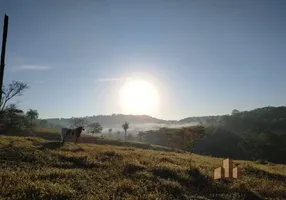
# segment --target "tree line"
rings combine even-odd
[[[30,131],[34,125],[35,120],[37,119],[39,115],[38,111],[33,109],[29,109],[26,113],[22,110],[18,108],[16,104],[9,104],[9,103],[13,98],[17,96],[21,96],[26,89],[28,89],[28,85],[24,83],[16,81],[13,81],[12,83],[8,85],[8,87],[3,86],[2,91],[2,98],[0,101],[0,129],[1,133],[18,133]]]
[[[177,128],[162,128],[158,130],[152,130],[141,132],[138,135],[140,141],[147,142],[153,144],[161,145],[207,155],[218,157],[230,157],[234,159],[241,159],[258,161],[263,162],[286,163],[286,107],[280,106],[282,107],[267,107],[241,112],[235,109],[230,115],[218,116],[213,116],[187,118],[182,121],[187,122],[199,122],[199,125],[189,127]]]
[[[282,106],[278,107],[272,107],[268,107],[260,108],[249,111],[245,111],[241,112],[236,109],[232,111],[231,115],[226,115],[214,120],[210,123],[205,123],[205,126],[208,127],[208,137],[204,138],[200,143],[197,150],[199,153],[206,154],[210,154],[214,156],[231,156],[237,159],[257,160],[274,162],[279,163],[286,163],[286,107]]]

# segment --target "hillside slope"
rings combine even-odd
[[[240,164],[245,174],[241,180],[231,182],[212,181],[212,169],[220,166],[222,159],[189,154],[146,150],[127,147],[118,147],[106,145],[84,144],[75,145],[69,142],[62,148],[58,142],[53,142],[33,137],[16,137],[0,136],[0,168],[0,199],[64,199],[160,199],[164,200],[175,199],[219,199],[261,199],[258,197],[275,197],[286,198],[286,166],[269,164],[263,165],[245,161],[235,161],[236,164]],[[227,194],[220,193],[227,192]]]
[[[178,123],[189,123],[196,122],[206,124],[220,124],[228,126],[228,128],[233,129],[239,131],[250,128],[254,126],[273,129],[282,129],[282,128],[286,129],[286,106],[273,107],[272,105],[267,107],[262,107],[247,111],[242,111],[234,110],[231,115],[206,116],[196,117],[189,117],[179,120]],[[240,120],[240,124],[237,123],[238,127],[234,127],[232,122]],[[241,124],[243,127],[242,129],[238,129]]]

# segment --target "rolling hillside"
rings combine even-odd
[[[185,200],[190,199],[266,199],[272,197],[272,199],[286,198],[286,166],[268,163],[264,165],[246,161],[234,161],[242,167],[244,175],[241,180],[231,181],[212,181],[212,170],[221,164],[222,159],[193,154],[147,150],[129,147],[120,147],[107,145],[85,144],[76,145],[69,143],[62,147],[55,141],[49,141],[35,137],[24,137],[0,136],[0,143],[0,186],[0,199],[17,199],[21,200],[46,199],[148,199],[166,200],[177,199]]]
[[[275,107],[269,106],[246,111],[238,111],[229,115],[206,116],[194,117],[189,117],[179,120],[166,120],[155,118],[151,116],[145,115],[125,115],[121,114],[105,115],[90,116],[82,117],[85,121],[89,123],[98,122],[105,128],[120,128],[122,124],[126,121],[135,127],[138,125],[142,125],[139,127],[144,127],[143,125],[149,124],[148,128],[152,128],[156,129],[163,126],[179,126],[194,125],[200,123],[210,125],[226,125],[230,129],[236,129],[240,131],[229,122],[240,119],[243,122],[239,122],[244,126],[263,125],[264,127],[279,128],[286,128],[284,125],[286,118],[286,106]],[[56,125],[59,125],[63,127],[69,127],[73,118],[52,118],[48,119],[44,119],[49,123]]]

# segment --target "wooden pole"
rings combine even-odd
[[[0,76],[0,101],[2,100],[2,96],[3,82],[4,75],[5,61],[6,45],[7,40],[8,24],[8,17],[5,13],[4,22],[3,33],[2,46],[1,57]]]

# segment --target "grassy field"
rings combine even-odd
[[[180,199],[184,200],[193,199],[286,199],[286,165],[264,164],[264,165],[246,161],[234,161],[242,167],[244,175],[241,180],[227,181],[212,181],[212,170],[220,165],[222,159],[203,156],[192,154],[149,150],[136,148],[94,144],[79,144],[67,143],[62,147],[58,141],[49,141],[42,138],[32,137],[0,136],[0,199],[17,199],[21,200],[44,199],[101,199],[105,200],[112,199],[152,199],[157,200]]]

